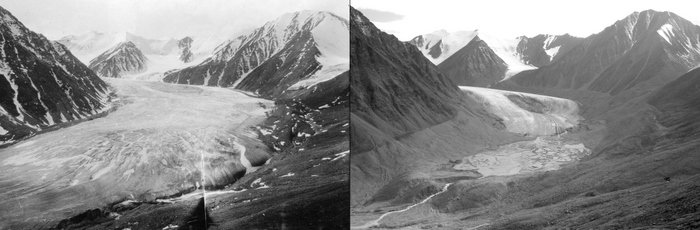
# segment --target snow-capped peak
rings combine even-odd
[[[660,27],[660,28],[657,32],[668,44],[672,44],[671,41],[671,40],[673,37],[674,36],[673,27],[672,25],[667,23]]]
[[[479,30],[471,30],[451,32],[444,30],[440,30],[419,36],[408,42],[419,48],[426,58],[437,65],[441,63],[459,50],[465,46],[477,36],[487,44],[499,57],[505,61],[508,66],[508,70],[506,73],[506,78],[524,70],[536,68],[534,66],[528,65],[522,62],[518,55],[516,49],[520,38],[510,38],[506,36],[497,35],[497,33],[484,32]]]
[[[418,47],[430,61],[437,65],[466,45],[475,37],[479,34],[478,30],[468,31],[458,31],[451,33],[445,30],[438,30],[431,33],[418,36],[408,42]]]
[[[348,39],[348,24],[347,20],[325,11],[300,11],[292,13],[286,13],[274,20],[266,23],[261,27],[246,35],[237,37],[218,47],[214,52],[213,58],[217,60],[228,60],[242,47],[249,43],[256,42],[261,42],[267,45],[264,49],[270,52],[268,56],[280,50],[283,45],[299,32],[305,30],[311,32],[323,55],[337,57],[342,57],[346,60],[349,53],[348,48],[349,44],[347,39],[341,39],[337,36],[343,36]]]

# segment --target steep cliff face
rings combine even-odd
[[[471,86],[487,87],[492,85],[503,79],[508,68],[508,65],[482,40],[476,36],[465,46],[438,65],[440,71],[458,85]]]
[[[347,20],[327,12],[303,11],[284,15],[273,21],[269,22],[247,35],[241,36],[224,43],[215,51],[213,56],[198,65],[172,72],[166,75],[163,81],[184,84],[191,84],[238,88],[251,91],[256,91],[267,97],[277,97],[299,82],[306,82],[291,88],[295,89],[309,87],[320,82],[326,81],[348,70],[348,46],[346,37],[348,28]]]
[[[44,36],[30,31],[4,8],[0,8],[0,39],[1,44],[0,79],[0,144],[21,138],[44,128],[58,123],[76,120],[101,112],[106,106],[106,100],[108,92],[107,85],[101,80],[89,69],[77,59],[61,44],[47,40]]]

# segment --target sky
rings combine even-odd
[[[415,36],[443,29],[449,31],[472,30],[479,29],[480,32],[494,35],[515,37],[523,35],[532,36],[539,34],[561,34],[568,33],[575,36],[585,37],[601,31],[606,27],[636,11],[643,11],[649,9],[660,11],[670,11],[700,26],[700,0],[576,0],[478,0],[425,0],[421,1],[409,0],[352,0],[351,5],[373,21],[376,26],[387,33],[393,34],[402,40],[409,40]]]
[[[153,39],[178,38],[197,35],[210,36],[214,33],[236,35],[241,32],[262,26],[266,22],[272,20],[285,13],[303,10],[318,10],[329,11],[347,19],[349,12],[348,0],[0,0],[0,6],[8,10],[31,30],[43,34],[48,38],[55,40],[67,35],[79,35],[92,31],[112,33],[117,32],[127,32]]]

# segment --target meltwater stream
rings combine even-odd
[[[359,226],[351,226],[351,229],[367,229],[371,227],[378,226],[380,221],[387,216],[392,214],[405,212],[417,206],[425,203],[431,199],[432,198],[438,195],[447,191],[449,187],[453,183],[448,183],[443,186],[442,190],[436,193],[429,196],[420,202],[409,206],[403,209],[395,211],[393,211],[385,213],[375,220],[371,221]]]

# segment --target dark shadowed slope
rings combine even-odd
[[[397,136],[424,128],[447,120],[455,116],[456,110],[454,103],[459,94],[459,90],[453,82],[440,73],[434,65],[425,59],[421,53],[414,47],[400,41],[393,36],[380,31],[366,18],[353,8],[351,16],[351,64],[353,68],[351,72],[352,112],[353,116],[371,124],[391,136]],[[358,150],[367,149],[368,145],[361,144],[357,146]]]
[[[1,44],[0,79],[0,144],[6,143],[31,134],[46,127],[59,123],[77,120],[99,113],[105,109],[108,91],[106,84],[101,80],[89,69],[77,59],[61,44],[47,40],[44,36],[30,31],[4,8],[0,8],[0,40]]]

